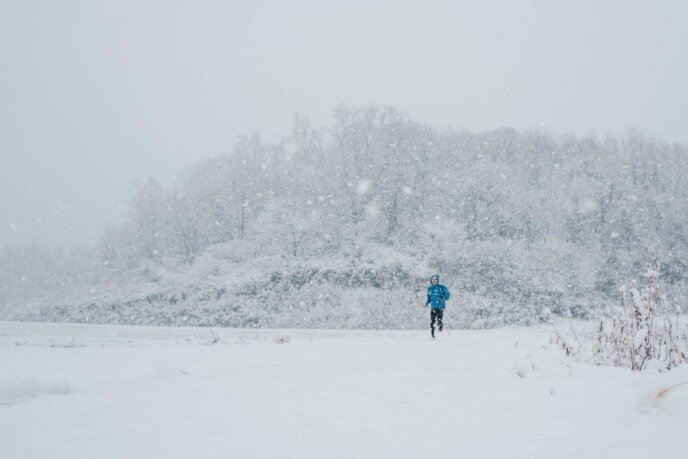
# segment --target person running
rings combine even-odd
[[[439,275],[432,275],[430,279],[430,285],[427,292],[427,299],[426,306],[430,306],[431,318],[431,334],[432,338],[435,338],[435,321],[437,321],[439,333],[443,328],[443,314],[446,304],[445,302],[450,298],[450,293],[447,287],[439,283]]]

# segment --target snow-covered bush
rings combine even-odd
[[[627,367],[637,371],[650,367],[670,369],[688,360],[688,332],[679,330],[679,317],[678,310],[671,307],[665,294],[660,294],[658,282],[660,275],[659,264],[654,267],[648,267],[645,273],[646,285],[642,288],[622,286],[620,289],[621,305],[598,319],[596,323],[596,341],[592,351],[596,363]]]

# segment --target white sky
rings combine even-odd
[[[506,125],[517,128],[544,127],[556,133],[621,133],[633,126],[666,141],[688,143],[688,2],[680,1],[376,1],[80,1],[0,0],[0,246],[33,243],[79,245],[97,242],[106,224],[119,221],[135,181],[152,175],[169,184],[183,168],[205,157],[227,153],[239,134],[259,131],[267,139],[289,134],[296,110],[324,124],[335,105],[392,105],[427,123],[482,131]]]

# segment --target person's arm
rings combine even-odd
[[[447,287],[445,285],[444,290],[444,297],[445,301],[449,299],[450,297],[450,293]]]

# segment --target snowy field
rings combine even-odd
[[[633,373],[627,369],[599,367],[571,361],[551,345],[547,327],[471,331],[449,330],[432,342],[427,331],[319,331],[141,327],[0,322],[0,444],[2,459],[29,458],[401,458],[409,457],[444,458],[688,458],[688,383],[660,395],[662,390],[688,381],[688,366],[663,374],[655,372]]]

